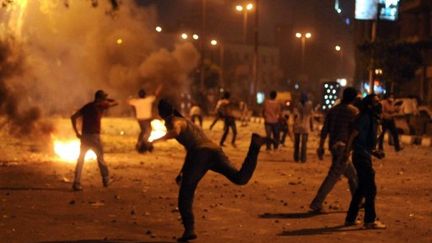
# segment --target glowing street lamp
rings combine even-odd
[[[243,23],[243,35],[244,41],[246,44],[247,36],[247,28],[248,12],[253,10],[254,8],[254,4],[252,3],[247,3],[244,5],[236,5],[236,8],[235,8],[237,12],[243,12],[244,16]]]
[[[158,31],[159,33],[162,32],[162,27],[158,26],[157,25],[155,29],[157,33]]]
[[[188,39],[188,35],[186,33],[182,33],[181,35],[181,39],[186,40]]]
[[[214,46],[218,45],[218,41],[214,39],[213,38],[210,42],[211,45]]]
[[[116,41],[117,44],[119,45],[123,44],[123,39],[122,38],[118,38]]]
[[[335,51],[339,54],[340,60],[340,74],[342,77],[344,66],[343,58],[343,54],[342,47],[340,45],[335,45],[335,48],[334,46]]]
[[[193,34],[192,38],[195,40],[198,40],[199,39],[199,35],[197,34]]]
[[[301,40],[301,43],[302,59],[301,63],[302,67],[302,72],[304,71],[304,67],[305,51],[306,39],[308,39],[312,38],[312,34],[309,32],[304,33],[298,32],[295,35],[295,37]]]

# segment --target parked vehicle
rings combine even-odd
[[[429,107],[425,106],[418,106],[417,100],[413,98],[399,98],[395,100],[394,104],[399,107],[399,113],[395,117],[396,128],[397,127],[400,134],[415,135],[421,136],[422,135],[431,133],[432,123],[432,111]]]

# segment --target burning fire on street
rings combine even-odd
[[[164,136],[167,132],[167,130],[162,120],[155,119],[151,121],[152,132],[148,140],[150,142],[151,142],[159,138]]]
[[[53,149],[55,154],[59,160],[70,163],[74,163],[78,158],[80,151],[80,140],[76,138],[72,139],[60,139],[53,137]],[[151,142],[165,135],[167,131],[163,121],[157,119],[153,119],[151,123],[152,130],[148,141]],[[90,150],[85,154],[85,161],[96,161],[97,157],[94,151]]]
[[[75,162],[78,158],[80,151],[80,143],[79,139],[71,139],[67,140],[55,139],[53,141],[54,151],[57,157],[62,161],[68,162],[71,163]],[[95,153],[91,150],[90,150],[86,153],[85,157],[85,161],[93,161],[97,158]]]

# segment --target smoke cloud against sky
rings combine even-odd
[[[0,102],[4,103],[4,99],[13,99],[17,110],[32,107],[40,107],[41,115],[61,114],[68,115],[91,99],[96,89],[104,89],[116,100],[136,95],[138,88],[145,87],[151,92],[159,84],[163,83],[167,93],[176,93],[180,90],[187,91],[189,85],[188,76],[198,64],[199,54],[193,45],[187,43],[177,44],[171,50],[165,49],[158,45],[158,33],[153,30],[157,23],[156,9],[138,6],[132,1],[123,1],[117,10],[113,12],[110,1],[98,1],[98,7],[92,6],[89,1],[69,1],[67,5],[62,1],[52,0],[31,1],[21,0],[0,9],[0,17],[2,34],[1,38],[4,57],[1,69],[10,57],[6,56],[13,53],[21,53],[21,58],[14,68],[6,73],[0,72],[2,92]]]

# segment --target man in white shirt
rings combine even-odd
[[[137,151],[141,153],[148,151],[152,152],[153,148],[152,144],[148,142],[151,132],[151,122],[153,118],[152,108],[153,104],[160,92],[163,86],[159,86],[156,91],[154,95],[146,96],[146,93],[144,89],[140,89],[138,93],[138,98],[128,100],[129,105],[133,106],[135,110],[135,114],[141,131],[138,137],[136,147]]]

